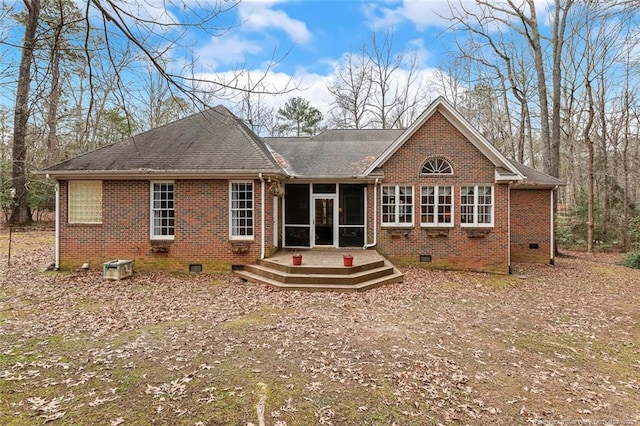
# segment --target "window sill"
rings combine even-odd
[[[433,227],[422,227],[423,230],[426,236],[432,238],[444,237],[448,237],[451,228],[450,226],[446,227],[440,226],[442,227],[435,227],[431,226]]]
[[[493,228],[491,227],[466,227],[468,228],[463,228],[467,234],[468,238],[484,238],[491,233],[491,232]]]
[[[157,239],[152,239],[151,242],[151,247],[150,252],[153,253],[168,253],[173,242],[173,239],[165,239],[161,240]]]
[[[381,226],[383,230],[387,230],[392,231],[397,230],[401,231],[410,230],[414,228],[413,224],[402,225],[396,224],[384,224]]]
[[[250,248],[250,243],[254,240],[232,240],[230,241],[231,245],[231,250],[233,254],[243,254],[248,253]]]
[[[392,238],[401,238],[399,237],[403,236],[406,238],[408,238],[411,232],[414,228],[414,226],[408,226],[400,227],[396,226],[394,227],[383,227],[383,231]]]

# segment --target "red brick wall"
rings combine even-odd
[[[229,236],[229,182],[225,180],[175,180],[175,237],[173,241],[156,242],[150,240],[150,182],[145,180],[133,181],[104,181],[103,182],[103,222],[97,225],[69,224],[67,212],[67,181],[60,181],[60,255],[62,268],[76,268],[88,261],[94,268],[101,268],[103,262],[114,259],[136,259],[137,269],[156,268],[187,271],[189,264],[203,264],[203,270],[229,269],[232,264],[244,264],[252,262],[260,257],[261,243],[260,229],[261,201],[260,181],[254,181],[254,239],[249,241],[230,241]],[[272,222],[266,220],[266,250],[270,247],[272,239]],[[272,196],[266,195],[266,212],[272,212]]]
[[[512,229],[511,242],[512,262],[549,263],[551,258],[551,240],[550,235],[551,209],[550,190],[518,189],[511,189],[511,225]],[[538,244],[538,249],[530,248],[530,244]]]
[[[378,244],[376,248],[383,254],[400,263],[418,263],[422,266],[482,270],[508,273],[508,185],[495,183],[495,166],[444,117],[436,112],[384,165],[384,184],[414,185],[414,225],[411,229],[382,227],[379,218],[378,225]],[[479,228],[464,228],[460,226],[460,186],[475,184],[492,184],[494,189],[494,227],[478,233]],[[421,228],[420,223],[420,185],[453,185],[454,223],[453,228]],[[422,166],[427,159],[434,156],[445,157],[453,167],[454,176],[420,176]],[[432,262],[420,262],[420,255],[431,255]],[[380,200],[379,196],[378,214],[380,219]]]

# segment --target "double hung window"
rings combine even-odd
[[[409,226],[413,225],[413,186],[393,185],[382,185],[382,226]]]
[[[152,182],[151,187],[151,239],[174,239],[175,227],[175,194],[173,182]]]
[[[453,226],[453,186],[421,186],[421,226]]]
[[[460,221],[462,226],[493,226],[493,187],[488,185],[477,185],[473,186],[462,186],[460,196]]]
[[[253,239],[254,235],[254,205],[253,182],[232,182],[230,188],[230,239]]]

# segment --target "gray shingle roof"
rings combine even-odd
[[[219,106],[159,127],[49,167],[44,172],[53,174],[76,171],[111,172],[135,173],[145,171],[170,171],[200,173],[264,172],[271,173],[281,173],[282,171],[262,140],[258,137],[224,107]]]
[[[42,172],[54,175],[96,175],[112,173],[126,175],[166,172],[170,174],[229,174],[280,173],[284,171],[292,176],[314,178],[349,178],[362,175],[405,131],[397,129],[387,130],[362,129],[356,130],[326,130],[313,137],[260,138],[223,106],[213,108],[154,129],[49,167]],[[514,161],[509,161],[526,179],[518,184],[519,187],[551,187],[565,184],[560,180]]]
[[[524,165],[512,160],[509,160],[518,170],[521,174],[525,176],[525,180],[518,183],[516,187],[520,186],[523,187],[527,186],[542,187],[548,187],[563,186],[567,184],[564,181]]]
[[[274,151],[274,155],[285,160],[281,165],[291,175],[301,177],[352,177],[362,174],[373,161],[399,136],[403,133],[403,130],[361,130],[326,130],[316,136],[303,138],[264,138],[267,145]]]

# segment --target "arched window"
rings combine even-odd
[[[443,175],[453,175],[453,170],[449,162],[442,158],[436,157],[437,158],[432,158],[426,161],[422,167],[421,174],[426,175],[438,174]]]

